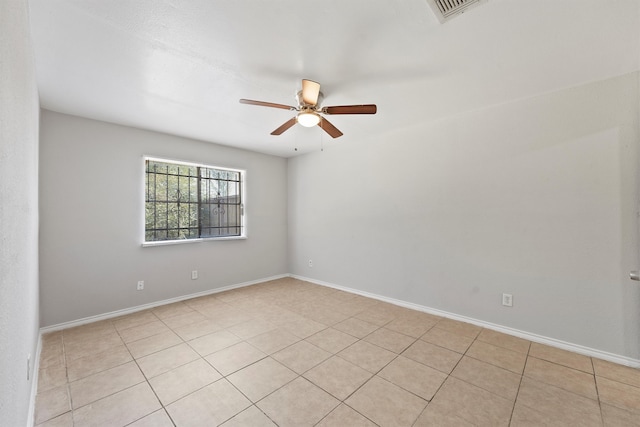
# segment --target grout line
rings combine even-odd
[[[525,364],[523,367],[522,373],[520,377],[520,381],[518,385],[518,390],[517,390],[512,409],[509,420],[509,425],[511,425],[513,419],[513,415],[515,411],[515,407],[518,400],[519,395],[523,380],[525,376],[526,367],[530,356],[531,343],[529,343],[529,347],[528,347],[526,355]]]
[[[593,378],[595,386],[598,405],[599,406],[601,422],[602,422],[604,426],[604,415],[602,407],[602,402],[600,398],[600,394],[598,386],[598,382],[596,377],[596,373],[595,366],[593,360],[593,358],[590,358],[591,363],[593,372]]]

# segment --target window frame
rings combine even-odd
[[[243,240],[247,238],[246,201],[246,170],[236,168],[216,166],[203,163],[172,159],[148,155],[142,155],[141,204],[141,247],[147,247],[201,242],[210,241]],[[240,209],[240,225],[241,235],[201,237],[169,240],[146,241],[146,165],[147,161],[161,162],[170,164],[181,165],[192,167],[199,167],[239,173],[240,177],[240,190],[241,198],[239,207]]]

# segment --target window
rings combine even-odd
[[[243,223],[243,171],[145,157],[145,243],[152,242],[215,238],[244,237]]]

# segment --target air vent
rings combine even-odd
[[[443,23],[463,13],[470,8],[485,2],[487,0],[427,0],[433,11],[441,23]]]

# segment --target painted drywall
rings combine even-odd
[[[282,158],[81,118],[43,110],[41,122],[40,169],[40,197],[41,219],[40,242],[41,325],[49,326],[150,303],[287,273],[287,225],[286,160]],[[142,248],[143,216],[143,155],[247,170],[245,205],[247,240],[208,241]],[[144,279],[146,289],[137,292],[136,283]],[[191,270],[199,270],[199,279],[191,280]]]
[[[408,302],[635,359],[640,358],[640,285],[628,279],[629,271],[638,269],[638,73],[631,74],[492,107],[435,122],[393,131],[367,141],[347,141],[330,149],[290,159],[288,169],[290,270],[292,274]],[[501,293],[513,294],[513,308],[501,306]],[[381,116],[386,106],[379,104]]]
[[[26,426],[29,419],[29,409],[38,339],[38,163],[38,144],[39,104],[35,78],[34,61],[29,29],[28,4],[22,0],[0,1],[0,426]],[[27,357],[31,354],[31,364],[28,381]]]

